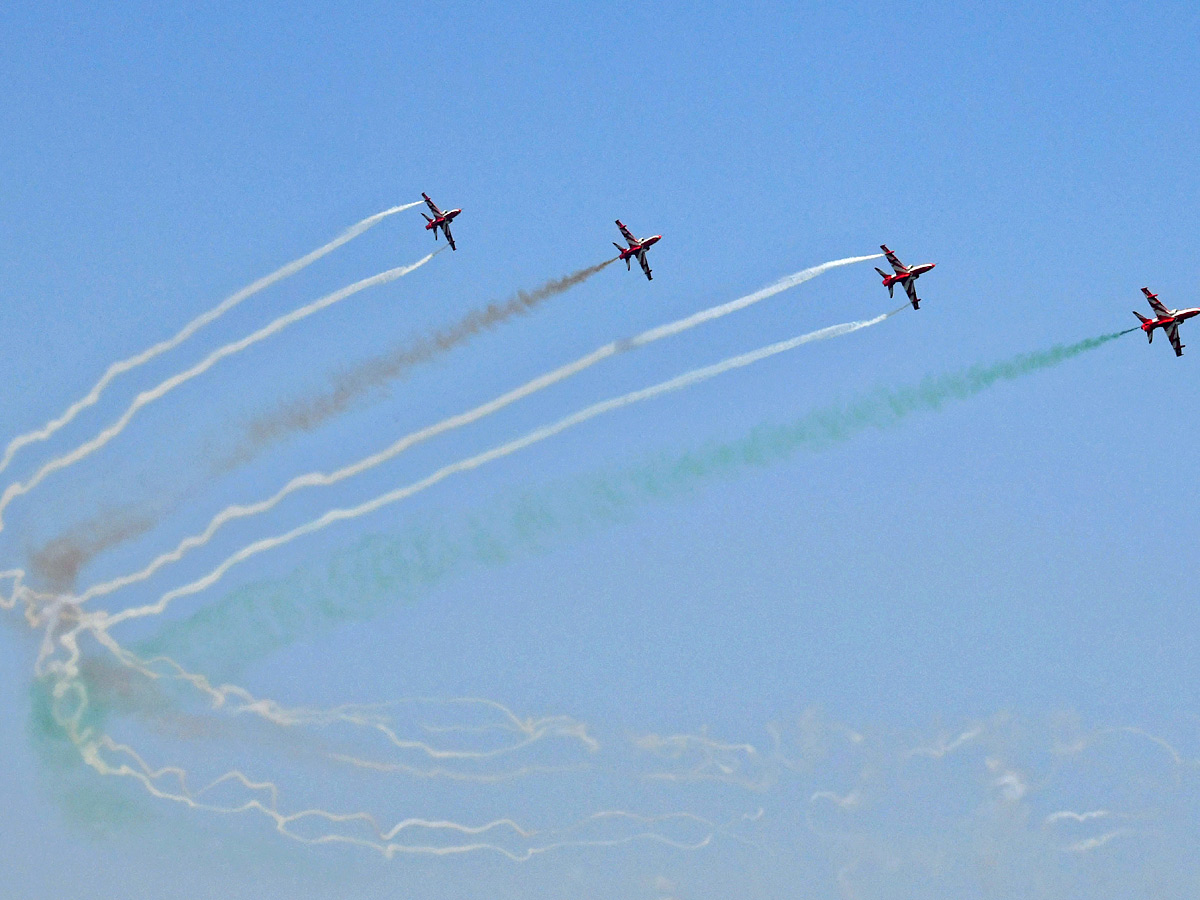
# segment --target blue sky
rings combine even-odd
[[[0,263],[3,441],[42,425],[87,391],[108,365],[168,336],[219,300],[372,214],[421,195],[465,210],[453,228],[460,249],[287,329],[148,406],[113,443],[13,501],[0,532],[0,569],[29,569],[39,547],[87,522],[142,521],[151,527],[86,562],[77,589],[138,569],[232,503],[261,499],[298,473],[337,468],[606,343],[748,293],[798,269],[890,245],[908,262],[934,261],[919,310],[610,414],[381,511],[257,557],[166,615],[180,660],[294,707],[483,696],[524,717],[570,716],[600,748],[560,731],[473,765],[471,776],[525,773],[489,783],[348,770],[329,755],[385,753],[362,729],[279,727],[207,710],[203,696],[95,672],[116,698],[108,727],[151,761],[214,777],[233,767],[279,782],[285,805],[480,822],[510,816],[538,830],[521,848],[580,838],[623,842],[555,850],[518,863],[492,852],[385,860],[361,847],[298,845],[261,817],[196,811],[80,765],[71,745],[38,729],[37,635],[13,612],[0,632],[0,734],[6,735],[2,868],[18,873],[21,897],[98,890],[116,896],[411,896],[782,897],[1004,896],[1125,896],[1132,885],[1155,884],[1157,896],[1193,896],[1200,863],[1188,839],[1196,807],[1196,588],[1187,552],[1197,541],[1195,349],[1180,359],[1135,333],[1061,364],[820,450],[693,481],[665,498],[634,491],[617,516],[596,505],[597,478],[611,482],[873,392],[1129,327],[1147,284],[1170,306],[1196,306],[1198,13],[1192,5],[664,4],[588,9],[573,4],[283,5],[9,7],[3,13]],[[895,309],[865,263],[834,270],[752,308],[615,359],[344,484],[299,495],[147,581],[102,601],[113,612],[203,575],[244,544],[394,488],[593,403],[790,336]],[[617,267],[411,372],[318,430],[281,443],[231,472],[214,472],[255,416],[326,389],[330,378],[495,301],[607,258],[618,216],[638,234],[661,233],[651,282]],[[94,436],[143,391],[304,302],[435,249],[416,209],[398,214],[126,377],[50,441],[24,449],[0,477],[5,485]],[[495,708],[445,703],[395,710],[397,728],[478,750],[514,731],[422,731],[432,721],[466,730],[508,721]],[[142,647],[163,639],[158,620],[113,632]],[[433,569],[404,568],[419,545],[442,553]],[[589,820],[614,808],[655,820]],[[551,517],[537,529],[518,525],[531,507]],[[633,837],[647,829],[693,850]]]

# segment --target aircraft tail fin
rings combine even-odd
[[[1144,326],[1152,320],[1144,316],[1135,310],[1133,313],[1143,325],[1143,330],[1147,331],[1148,343],[1152,343],[1154,330],[1153,328],[1145,329]]]
[[[887,280],[889,276],[882,270],[875,266],[875,270],[884,280],[884,285],[888,287],[889,293],[889,297],[894,297],[894,283],[888,284]]]
[[[618,244],[613,241],[613,245],[620,253],[624,253],[625,249]],[[631,261],[629,257],[626,256],[627,270],[631,270]]]
[[[427,222],[432,223],[433,220],[426,214],[422,212],[422,216],[426,219]]]

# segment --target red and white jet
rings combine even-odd
[[[921,275],[935,267],[936,263],[928,263],[910,267],[904,265],[886,245],[880,246],[894,270],[894,274],[890,275],[876,267],[876,271],[883,279],[883,285],[889,289],[889,297],[893,296],[894,288],[897,283],[902,284],[914,309],[919,309],[919,301],[916,291],[915,282]]]
[[[627,269],[631,269],[631,258],[637,258],[648,280],[652,280],[652,274],[646,258],[646,252],[650,247],[661,239],[663,235],[655,235],[644,240],[637,239],[619,219],[615,222],[629,246],[625,248],[614,242],[614,246],[618,249],[620,254],[619,258],[627,262]]]
[[[1200,307],[1172,310],[1165,307],[1147,287],[1141,288],[1156,317],[1150,320],[1134,310],[1134,314],[1141,322],[1141,328],[1147,335],[1150,342],[1152,342],[1154,329],[1160,327],[1165,331],[1177,357],[1182,355],[1183,345],[1180,341],[1178,330],[1179,323],[1189,318],[1200,315]]]
[[[462,212],[461,208],[454,209],[443,212],[426,194],[422,193],[423,198],[434,215],[434,219],[422,213],[423,217],[427,220],[426,230],[433,230],[436,242],[438,227],[442,229],[444,235],[452,250],[457,250],[449,227],[450,223]]]

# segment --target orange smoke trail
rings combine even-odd
[[[155,525],[156,517],[150,515],[124,512],[107,512],[87,522],[82,523],[34,550],[30,554],[30,567],[45,583],[48,589],[56,594],[74,590],[77,574],[91,560],[112,547],[145,533]]]
[[[546,300],[558,295],[583,282],[615,261],[611,259],[551,281],[532,291],[519,291],[507,301],[491,303],[471,311],[456,323],[387,354],[367,361],[350,371],[336,377],[332,389],[322,394],[285,403],[277,409],[250,422],[241,444],[221,468],[230,468],[248,461],[267,447],[299,431],[310,432],[343,412],[373,389],[382,387],[402,376],[412,367],[426,362],[467,342],[472,338],[517,316],[527,315]]]

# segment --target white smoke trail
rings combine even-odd
[[[1094,819],[1111,817],[1113,814],[1107,810],[1101,809],[1081,813],[1077,813],[1069,810],[1065,810],[1053,813],[1047,816],[1043,822],[1043,826],[1048,826],[1063,821],[1069,821],[1079,823],[1083,823]]]
[[[1062,852],[1069,853],[1083,854],[1102,847],[1113,839],[1124,835],[1133,833],[1132,829],[1123,828],[1113,830],[1097,837],[1081,840],[1062,848]]]
[[[484,751],[439,748],[427,742],[401,736],[377,710],[349,704],[330,709],[288,708],[268,699],[258,698],[242,687],[228,684],[214,686],[202,675],[190,672],[166,656],[143,661],[120,645],[108,632],[102,613],[83,614],[74,631],[89,630],[101,645],[110,651],[121,664],[153,681],[164,677],[185,682],[209,698],[213,709],[227,707],[231,715],[253,715],[280,727],[328,727],[338,724],[374,731],[395,749],[404,752],[417,752],[431,759],[447,761],[480,761],[513,754],[547,739],[559,739],[577,744],[590,753],[598,752],[600,747],[583,722],[561,715],[520,719],[503,704],[483,698],[458,698],[447,701],[417,698],[399,703],[438,702],[445,705],[470,704],[487,707],[503,715],[503,722],[478,727],[478,731],[503,730],[515,735],[514,740]],[[75,653],[69,660],[57,662],[46,669],[60,677],[77,678],[79,654]],[[38,675],[44,674],[41,667],[53,647],[44,647],[38,663]],[[167,666],[170,670],[165,676],[151,667],[156,663]],[[469,730],[460,726],[444,730]]]
[[[124,429],[140,409],[161,398],[175,388],[208,370],[219,361],[244,350],[307,317],[365,289],[392,281],[405,275],[426,263],[442,250],[437,250],[411,265],[393,268],[342,288],[290,313],[281,316],[257,331],[239,340],[220,347],[196,365],[165,380],[155,387],[139,394],[121,417],[93,438],[69,453],[47,462],[27,481],[11,483],[0,497],[0,530],[3,530],[3,513],[13,499],[31,491],[49,475],[78,462],[105,445]]]
[[[221,814],[258,814],[269,820],[280,835],[305,845],[341,844],[373,850],[390,859],[398,855],[450,856],[492,851],[519,863],[555,849],[567,847],[610,847],[643,840],[682,849],[706,847],[724,827],[690,813],[682,812],[645,816],[621,810],[604,810],[592,814],[564,828],[540,830],[523,826],[510,817],[497,818],[474,826],[446,819],[407,817],[384,829],[374,814],[364,811],[338,813],[315,807],[287,813],[280,809],[280,789],[274,782],[256,780],[235,768],[193,791],[188,771],[176,765],[153,767],[133,748],[81,723],[87,704],[86,692],[77,681],[67,680],[55,684],[54,718],[80,754],[82,761],[100,776],[133,779],[152,797],[180,804],[193,810]],[[207,800],[207,795],[242,788],[242,796],[224,804]],[[657,829],[672,823],[698,832],[690,841],[685,835],[671,836]],[[302,824],[314,821],[324,827],[315,834],[299,831]],[[75,700],[74,709],[64,710],[61,705]]]
[[[935,759],[941,758],[979,737],[983,732],[982,726],[976,726],[963,732],[949,742],[942,736],[934,746],[916,748],[910,752],[910,756],[924,756]]]
[[[316,519],[282,534],[254,542],[239,550],[206,575],[188,584],[167,592],[154,603],[126,609],[116,614],[98,613],[93,617],[98,627],[104,631],[126,620],[160,614],[176,599],[197,593],[215,584],[234,566],[252,557],[323,529],[335,523],[354,519],[410,497],[435,485],[451,475],[479,468],[487,463],[509,455],[603,414],[699,383],[731,370],[743,367],[809,343],[845,335],[877,324],[907,308],[906,306],[871,319],[834,325],[696,369],[655,385],[600,402],[487,451],[445,466],[421,480],[379,496],[355,507],[331,510]]]
[[[159,342],[136,355],[112,364],[86,395],[74,403],[59,417],[50,421],[40,429],[18,436],[10,441],[0,461],[0,473],[6,469],[17,452],[27,445],[46,440],[69,423],[83,410],[95,404],[110,382],[119,376],[178,346],[199,330],[217,319],[249,297],[294,274],[360,235],[387,217],[421,204],[423,200],[391,208],[370,216],[349,228],[333,240],[302,257],[298,258],[231,295],[216,306],[191,321],[172,338]]]
[[[0,581],[11,580],[11,593],[7,596],[0,592],[0,609],[7,610],[13,610],[19,601],[19,597],[22,591],[25,572],[20,569],[13,569],[0,572]]]
[[[477,784],[498,784],[527,778],[538,775],[548,775],[584,771],[588,765],[580,763],[568,765],[526,765],[493,773],[462,772],[447,768],[426,769],[403,763],[387,762],[336,753],[329,755],[329,759],[357,769],[389,775],[396,774],[419,779],[434,779]]]
[[[751,791],[765,791],[772,783],[774,774],[763,765],[766,761],[754,745],[747,743],[732,743],[711,739],[705,730],[698,734],[678,734],[668,735],[648,734],[632,738],[632,745],[638,750],[654,757],[660,767],[664,763],[674,764],[675,769],[665,770],[657,767],[643,776],[648,780],[682,783],[708,781],[735,785]]]
[[[470,410],[406,435],[388,447],[355,463],[330,473],[315,472],[295,477],[268,499],[252,504],[229,506],[217,514],[202,532],[184,539],[173,550],[163,553],[140,571],[93,586],[74,599],[81,603],[147,579],[163,566],[180,560],[187,552],[205,545],[223,525],[231,521],[268,512],[295,491],[311,487],[326,487],[362,473],[393,458],[417,444],[446,432],[475,422],[516,402],[562,381],[622,352],[649,344],[745,308],[813,278],[833,268],[878,258],[879,254],[831,261],[791,274],[760,290],[725,304],[715,306],[671,323],[648,330],[630,339],[612,342],[570,363],[535,378],[525,384]]]

